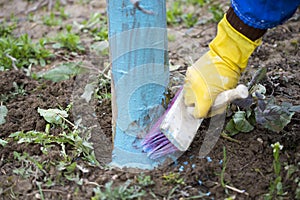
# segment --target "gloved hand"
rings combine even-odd
[[[193,114],[195,118],[202,118],[207,117],[208,112],[218,94],[223,91],[236,87],[241,74],[246,67],[249,58],[257,46],[261,44],[261,38],[253,42],[252,41],[237,31],[231,26],[227,20],[225,15],[218,25],[218,30],[216,36],[209,46],[210,50],[191,66],[187,70],[184,88],[184,98],[186,106],[194,106]],[[220,109],[217,113],[212,113],[211,115],[220,114]],[[225,107],[221,110],[224,111]]]

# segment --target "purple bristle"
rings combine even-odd
[[[167,155],[176,151],[178,151],[178,150],[173,144],[169,142],[168,144],[167,144],[163,147],[162,148],[155,151],[152,151],[149,156],[152,159],[156,159],[161,157]]]
[[[157,137],[153,137],[150,141],[152,142],[148,142],[143,145],[143,150],[146,152],[151,151],[163,142],[165,141],[169,141],[168,140],[166,137],[162,137],[163,134],[159,133],[161,134],[157,135]]]
[[[143,147],[143,149],[147,154],[147,156],[151,159],[156,159],[179,150],[168,139],[160,130],[160,126],[167,113],[168,113],[171,107],[174,103],[182,89],[182,87],[175,95],[174,97],[168,106],[167,110],[166,111],[151,128],[149,132],[145,137],[141,143]]]

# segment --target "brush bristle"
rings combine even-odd
[[[151,128],[149,132],[145,137],[141,143],[143,147],[143,151],[147,153],[147,156],[151,159],[155,159],[159,158],[176,151],[179,151],[177,147],[171,143],[168,139],[160,130],[160,126],[163,120],[170,109],[176,100],[178,96],[182,89],[182,87],[175,95],[174,97],[168,106],[168,108],[166,111]]]

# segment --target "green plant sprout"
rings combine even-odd
[[[56,17],[54,13],[52,12],[51,11],[50,15],[43,16],[43,23],[48,26],[54,26],[61,25],[62,21],[60,18]]]
[[[68,18],[68,14],[65,13],[65,8],[60,5],[60,1],[55,1],[54,9],[57,11],[59,11],[59,15],[54,12],[50,12],[50,14],[45,16],[43,16],[43,23],[48,26],[54,26],[61,25],[63,20],[66,20]]]
[[[7,102],[8,100],[16,98],[19,95],[26,96],[27,94],[23,84],[18,85],[16,82],[13,82],[14,91],[10,91],[9,94],[0,94],[0,99],[1,103],[3,102]]]
[[[142,187],[146,187],[150,186],[154,184],[154,181],[152,180],[150,175],[145,176],[147,175],[144,174],[142,173],[138,175],[137,180],[138,184],[142,186]]]
[[[223,188],[226,188],[226,184],[224,178],[225,173],[228,161],[227,159],[226,150],[225,146],[223,146],[223,155],[222,170],[220,175],[220,179],[221,185]]]
[[[42,39],[36,44],[33,43],[27,34],[24,34],[17,38],[9,35],[6,37],[0,37],[0,68],[6,69],[10,69],[26,68],[30,67],[32,65],[38,65],[45,66],[47,62],[49,62],[53,55],[50,51],[46,49],[44,45],[45,40]]]
[[[51,46],[55,49],[61,49],[61,48],[74,52],[82,53],[86,51],[85,50],[84,46],[82,46],[80,38],[80,36],[76,34],[71,32],[72,28],[72,26],[66,26],[66,32],[62,32],[57,35],[57,36],[54,40],[56,43]]]
[[[105,200],[109,199],[114,200],[118,200],[137,199],[142,199],[141,196],[142,198],[145,194],[145,191],[140,188],[141,187],[130,186],[131,182],[131,180],[127,180],[124,184],[119,186],[120,187],[114,187],[112,186],[113,182],[111,181],[105,184],[105,187],[103,191],[98,187],[94,188],[94,191],[95,195],[90,199],[93,200]]]
[[[209,6],[209,11],[213,14],[213,18],[212,21],[214,22],[218,22],[223,18],[224,14],[224,12],[219,4],[214,4]]]
[[[46,174],[46,171],[44,169],[44,164],[40,162],[39,158],[34,158],[27,153],[26,152],[20,153],[19,153],[15,151],[13,152],[14,156],[14,159],[16,159],[21,162],[21,167],[14,170],[13,172],[20,175],[24,178],[27,178],[31,176],[32,175],[37,176],[37,175],[34,169],[36,169],[45,174]]]
[[[167,17],[167,21],[168,25],[175,25],[179,23],[181,21],[180,16],[183,14],[182,7],[179,1],[177,1],[173,3],[171,8],[167,10],[166,17]]]
[[[300,177],[298,175],[300,171],[300,162],[298,162],[298,163],[294,165],[295,164],[289,164],[291,165],[286,164],[284,168],[286,172],[286,175],[285,180],[290,180],[296,183],[296,189],[294,195],[295,199],[299,200],[300,198]]]
[[[4,21],[5,22],[1,22],[0,27],[0,37],[3,38],[1,37],[6,37],[11,36],[13,31],[16,27],[16,24],[15,23],[11,24],[8,24]]]
[[[102,74],[101,73],[98,79],[98,86],[95,92],[95,98],[96,98],[100,101],[104,100],[105,99],[111,99],[111,81],[106,77]]]
[[[10,93],[14,96],[20,95],[25,96],[26,94],[26,89],[25,91],[24,86],[23,84],[19,85],[15,82],[13,82],[13,86],[15,91]]]
[[[163,178],[166,183],[172,184],[176,184],[185,185],[185,183],[183,179],[184,178],[180,178],[180,174],[178,173],[171,172],[168,174],[164,174],[162,178]]]
[[[188,13],[184,15],[183,16],[183,21],[187,28],[193,27],[198,21],[197,16],[196,16],[192,13]]]
[[[283,148],[283,146],[278,142],[275,143],[270,146],[273,148],[273,159],[274,157],[273,163],[273,167],[275,175],[275,180],[273,180],[270,184],[269,191],[270,192],[263,197],[267,200],[270,200],[276,197],[285,195],[287,193],[284,193],[283,188],[281,173],[281,164],[279,158],[280,152]]]
[[[182,25],[187,28],[190,28],[194,26],[198,23],[199,15],[200,14],[190,11],[186,11],[185,7],[189,7],[190,6],[196,8],[202,7],[207,4],[211,2],[207,0],[188,0],[183,3],[180,1],[176,0],[169,4],[166,15],[167,19],[167,24],[171,26],[178,25]],[[212,21],[219,21],[223,16],[223,12],[219,6],[215,4],[214,4],[210,6],[209,5],[209,10],[213,15],[213,17]]]
[[[80,23],[79,23],[75,21],[74,24],[81,32],[88,33],[94,37],[94,40],[99,41],[109,40],[108,39],[108,33],[107,16],[103,16],[103,15],[99,13],[95,13],[91,15],[89,19]]]
[[[0,145],[3,147],[5,147],[8,143],[6,140],[0,139]]]

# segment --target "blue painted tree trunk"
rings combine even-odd
[[[166,14],[166,7],[165,0],[144,0],[140,1],[140,7],[133,5],[134,0],[108,0],[109,34],[110,52],[110,56],[112,67],[112,96],[113,122],[114,147],[111,165],[122,168],[124,167],[144,169],[152,169],[158,166],[160,162],[149,159],[140,147],[140,142],[151,126],[163,112],[162,104],[169,78],[167,43]]]

